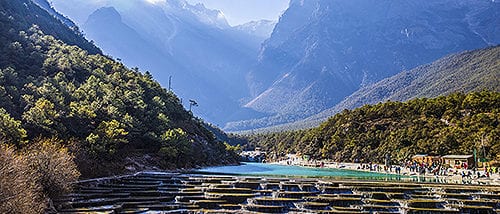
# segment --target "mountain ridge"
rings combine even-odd
[[[78,27],[73,21],[66,17],[61,14],[55,10],[53,6],[47,1],[49,0],[32,0],[32,2],[36,3],[41,8],[45,10],[54,17],[61,21],[63,23],[71,29],[75,30],[75,32],[79,32]]]
[[[429,64],[423,65],[409,71],[404,71],[389,78],[380,81],[370,86],[362,88],[348,97],[333,108],[326,111],[320,115],[328,114],[333,116],[332,112],[339,112],[344,109],[352,109],[367,104],[374,104],[385,100],[402,101],[425,97],[430,98],[457,92],[467,93],[473,91],[480,91],[485,89],[492,91],[500,91],[500,83],[494,80],[500,79],[500,46],[489,47],[484,49],[467,51],[447,56]],[[313,117],[309,119],[320,119]]]
[[[260,20],[256,21],[252,21],[233,27],[236,29],[258,37],[260,38],[261,42],[270,37],[275,26],[277,22],[276,21],[266,20]]]
[[[432,98],[458,92],[467,93],[485,90],[500,92],[500,83],[496,80],[500,79],[500,46],[495,46],[482,49],[466,51],[449,55],[428,64],[422,65],[408,71],[404,71],[373,84],[361,88],[333,107],[302,120],[286,124],[259,129],[254,130],[253,132],[273,132],[278,131],[303,129],[317,126],[325,121],[329,118],[341,112],[345,109],[351,110],[369,104],[373,105],[381,102],[390,101],[405,101],[418,98]],[[241,133],[252,133],[248,131]]]
[[[17,8],[20,7],[18,3],[7,1],[2,1],[0,5],[1,9],[6,13],[2,15],[11,14],[10,21],[16,20],[16,23],[8,22],[3,23],[3,27],[8,27],[22,29],[26,31],[31,27],[31,23],[36,23],[39,28],[45,32],[52,35],[56,38],[61,40],[71,45],[77,45],[92,54],[99,54],[103,52],[100,49],[86,39],[77,28],[69,28],[58,18],[53,14],[46,10],[38,6],[39,4],[32,1],[23,1],[23,9]],[[37,0],[42,2],[45,0]],[[58,12],[52,11],[56,13]]]
[[[499,118],[500,92],[482,91],[464,94],[460,92],[434,98],[422,98],[414,99],[403,102],[389,101],[372,105],[367,105],[351,110],[344,110],[325,121],[312,129],[256,134],[245,136],[249,141],[247,148],[259,147],[264,151],[274,154],[276,159],[284,158],[286,154],[297,154],[308,155],[311,160],[329,160],[337,162],[382,163],[389,157],[393,163],[405,162],[409,160],[416,154],[426,154],[439,156],[448,155],[469,155],[476,151],[483,151],[479,156],[490,161],[500,161],[500,136],[498,130]]]

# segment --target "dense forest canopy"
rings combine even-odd
[[[143,75],[139,71],[125,68],[122,64],[100,55],[91,55],[76,46],[69,46],[51,36],[44,34],[36,25],[27,30],[16,32],[12,29],[2,29],[2,35],[10,35],[2,42],[4,54],[0,62],[0,104],[1,112],[9,131],[2,135],[2,143],[15,143],[19,147],[24,141],[38,137],[55,137],[78,142],[92,154],[101,157],[109,157],[122,149],[152,152],[160,151],[169,167],[190,167],[207,163],[222,163],[226,158],[219,156],[224,154],[223,146],[216,143],[213,134],[206,129],[188,112],[182,106],[178,98],[172,93],[165,90],[147,74]],[[171,162],[175,159],[183,159],[183,162]],[[218,155],[208,153],[220,151]],[[191,152],[195,148],[199,150]]]
[[[266,150],[279,156],[289,153],[298,153],[310,155],[316,159],[329,159],[346,162],[356,161],[367,162],[382,162],[388,152],[395,161],[408,160],[412,155],[419,154],[445,155],[450,154],[472,154],[475,148],[480,156],[491,160],[500,160],[500,93],[496,92],[483,91],[466,94],[456,93],[431,99],[423,98],[411,100],[407,102],[394,102],[390,101],[373,105],[368,105],[352,110],[346,110],[330,118],[318,127],[312,129],[253,135],[249,137],[249,147],[261,146]]]

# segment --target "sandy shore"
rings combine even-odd
[[[351,170],[360,171],[381,173],[390,174],[411,176],[441,180],[446,180],[453,183],[476,184],[481,184],[500,185],[500,173],[491,174],[489,178],[483,177],[477,179],[475,175],[471,178],[462,178],[461,174],[463,170],[466,175],[470,171],[472,174],[472,170],[464,170],[452,169],[444,176],[437,176],[429,173],[422,175],[412,171],[408,168],[399,166],[401,170],[401,173],[396,173],[396,165],[393,165],[391,169],[384,170],[383,164],[372,163],[372,166],[381,166],[381,170],[376,170],[362,169],[362,165],[369,165],[366,163],[353,163],[335,162],[331,162],[323,161],[323,168],[330,168]],[[283,160],[276,162],[272,162],[273,164],[288,165],[300,166],[307,167],[321,167],[322,161],[306,161],[300,160],[294,159],[296,160]],[[480,170],[481,174],[483,174],[483,170]]]

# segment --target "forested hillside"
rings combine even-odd
[[[332,159],[336,161],[343,161],[382,162],[388,152],[395,162],[405,160],[416,154],[431,154],[436,155],[459,154],[472,154],[475,148],[479,154],[486,154],[486,158],[500,160],[500,93],[484,91],[466,94],[456,93],[431,99],[424,98],[411,100],[407,102],[387,102],[374,105],[368,105],[352,110],[345,110],[329,119],[316,128],[305,130],[284,132],[249,136],[249,146],[262,146],[265,150],[280,155],[291,153],[298,153],[311,155],[315,159]]]
[[[374,84],[363,87],[332,108],[306,119],[306,121],[319,120],[325,120],[330,116],[344,109],[352,109],[367,104],[374,104],[379,102],[388,100],[397,101],[405,101],[411,99],[424,97],[431,98],[456,92],[461,92],[466,93],[474,91],[488,90],[493,91],[500,91],[500,50],[500,46],[495,46],[482,49],[462,52],[444,57],[429,64],[422,65],[408,71],[403,71],[389,78],[380,81]]]
[[[2,100],[0,106],[13,118],[20,121],[27,134],[25,139],[33,139],[37,137],[56,137],[67,140],[73,139],[81,143],[93,153],[104,156],[116,153],[125,148],[140,149],[156,151],[167,144],[169,132],[174,137],[197,138],[196,141],[212,142],[214,137],[194,119],[190,113],[184,110],[176,96],[164,89],[147,74],[143,75],[137,71],[127,69],[121,64],[99,55],[89,55],[83,50],[75,46],[68,46],[50,36],[44,35],[37,27],[32,27],[29,31],[20,33],[17,41],[11,43],[7,53],[12,59],[0,72]],[[180,166],[191,165],[195,161],[203,161],[203,158],[193,158],[193,162],[183,161]],[[3,140],[8,142],[23,141],[19,137]],[[176,158],[176,154],[169,154]],[[174,162],[172,167],[178,166]]]
[[[53,36],[57,39],[61,40],[70,45],[76,45],[84,49],[91,54],[101,53],[101,50],[85,39],[77,27],[69,28],[58,19],[56,19],[45,10],[41,8],[36,4],[29,0],[17,0],[15,1],[0,1],[0,14],[2,22],[0,22],[0,28],[3,32],[0,38],[2,47],[9,44],[3,41],[8,41],[11,34],[16,34],[22,29],[26,30],[31,27],[34,23],[45,33]],[[3,53],[0,57],[6,57]],[[10,34],[4,34],[8,31]]]
[[[358,90],[338,104],[320,113],[296,122],[254,130],[256,132],[276,132],[286,130],[294,130],[311,128],[317,126],[329,118],[345,109],[351,110],[358,107],[368,104],[374,104],[388,100],[395,101],[405,101],[417,98],[433,98],[442,95],[446,95],[458,92],[466,93],[486,90],[500,92],[500,50],[500,46],[493,46],[486,48],[473,50],[452,54],[428,64],[422,65],[407,71],[403,71],[391,77],[382,80],[376,83],[365,86]]]
[[[122,64],[101,55],[97,48],[34,4],[27,0],[1,1],[0,8],[0,179],[0,213],[38,213],[45,207],[46,198],[52,198],[69,189],[69,182],[75,181],[81,175],[85,177],[108,175],[147,169],[164,169],[185,168],[236,162],[236,156],[229,146],[215,140],[214,135],[203,126],[201,122],[184,109],[176,95],[162,88],[149,73],[143,74],[137,69],[128,69]],[[71,46],[66,43],[83,46]]]

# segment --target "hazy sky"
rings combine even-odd
[[[187,0],[190,4],[202,3],[208,8],[213,9],[217,9],[223,12],[229,24],[233,26],[245,23],[254,20],[268,19],[269,20],[277,20],[284,10],[286,10],[288,6],[289,0]]]

